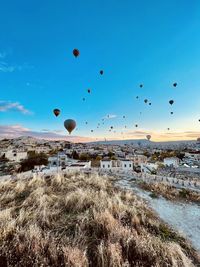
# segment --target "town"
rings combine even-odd
[[[14,175],[21,173],[46,173],[78,171],[99,171],[103,173],[117,174],[122,173],[126,175],[132,174],[135,177],[156,181],[164,181],[173,184],[190,188],[191,187],[198,189],[200,188],[200,139],[188,145],[176,145],[174,149],[170,146],[164,148],[158,145],[135,143],[123,144],[103,143],[71,143],[67,141],[51,141],[36,139],[32,137],[21,137],[14,139],[2,139],[0,142],[0,177],[14,177]]]

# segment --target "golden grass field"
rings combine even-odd
[[[101,266],[105,267],[110,266],[148,266],[174,266],[179,267],[200,266],[200,260],[198,255],[188,242],[159,220],[143,201],[129,191],[125,191],[115,187],[108,177],[95,174],[88,175],[81,173],[63,175],[59,174],[51,176],[37,176],[24,180],[9,180],[0,182],[0,266],[17,266],[21,267],[44,266],[72,266],[76,267],[89,266],[96,267]]]
[[[200,204],[200,195],[198,192],[192,191],[188,189],[178,189],[173,186],[169,185],[165,183],[158,182],[154,183],[150,183],[142,182],[138,184],[142,189],[150,191],[158,195],[160,195],[164,197],[169,200],[187,201],[194,202]]]

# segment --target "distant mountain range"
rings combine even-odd
[[[120,146],[127,145],[132,145],[135,147],[139,147],[162,148],[175,148],[182,147],[180,148],[189,147],[194,148],[198,146],[197,141],[193,140],[173,141],[159,142],[149,141],[145,139],[132,139],[130,140],[115,140],[101,141],[97,141],[85,143],[91,145],[91,144],[98,145],[122,145]],[[63,142],[70,143],[69,141],[55,140],[51,140],[39,139],[34,137],[28,136],[22,136],[20,137],[8,140],[13,144],[17,145],[22,144],[32,143],[39,144],[43,144],[46,142]],[[0,141],[0,142],[4,140],[3,139]]]
[[[90,142],[90,144],[96,144],[103,145],[101,144],[108,145],[131,145],[139,147],[163,148],[173,147],[186,147],[190,146],[193,147],[197,145],[197,142],[194,140],[173,141],[167,141],[159,142],[149,141],[145,139],[141,139],[137,140],[134,139],[130,140],[114,140],[102,141]]]

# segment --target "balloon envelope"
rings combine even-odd
[[[174,100],[170,100],[169,103],[171,106],[174,102]]]
[[[53,111],[56,117],[60,114],[60,110],[58,109],[54,109]]]
[[[71,133],[75,128],[76,126],[76,124],[75,120],[71,119],[68,119],[64,121],[64,126],[67,130],[69,133],[70,135]]]
[[[104,71],[102,70],[100,70],[100,74],[103,75]]]
[[[73,51],[73,55],[76,57],[78,57],[80,54],[79,50],[75,48]]]
[[[149,141],[151,139],[151,135],[147,135],[146,137]]]

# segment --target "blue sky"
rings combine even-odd
[[[47,134],[58,134],[65,135],[63,124],[64,119],[72,118],[77,121],[78,129],[73,135],[84,137],[95,138],[143,138],[148,133],[152,134],[152,140],[193,139],[200,135],[200,87],[199,79],[200,65],[200,1],[172,0],[165,1],[131,0],[123,1],[119,0],[101,1],[92,0],[62,1],[24,1],[7,1],[1,4],[0,17],[1,38],[0,43],[0,135],[5,137],[9,127],[20,130],[39,134],[44,128]],[[108,114],[116,115],[113,119],[106,120],[104,125],[97,129],[97,123]],[[53,108],[61,108],[61,114],[58,118],[54,117],[52,112]],[[80,56],[76,59],[72,54],[73,48],[79,48]],[[107,131],[111,125],[115,127],[116,133]],[[168,103],[171,98],[176,102],[172,108]],[[145,98],[149,99],[151,106],[143,104]],[[99,75],[99,69],[104,69],[104,76]],[[179,83],[176,89],[171,85],[175,82]],[[87,88],[91,88],[91,95],[87,93]],[[140,83],[144,84],[144,88],[139,88]],[[174,116],[170,115],[170,111],[174,111]],[[89,131],[94,128],[93,134]],[[86,101],[81,101],[84,96]],[[84,125],[87,120],[89,125]],[[138,128],[133,127],[138,123]],[[125,115],[126,119],[121,118]]]

